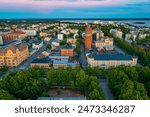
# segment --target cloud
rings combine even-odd
[[[99,7],[116,6],[122,6],[128,4],[133,4],[141,2],[146,2],[146,3],[150,0],[0,0],[0,10],[19,10],[17,11],[24,10],[31,10],[37,12],[49,12],[55,10],[59,10],[61,8],[67,8],[71,10],[71,9],[88,8],[90,9],[95,7]]]

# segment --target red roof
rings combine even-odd
[[[12,33],[19,34],[27,34],[25,32],[21,31],[16,31]]]

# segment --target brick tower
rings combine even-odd
[[[92,48],[92,39],[93,41],[92,36],[92,30],[90,26],[91,25],[86,25],[85,34],[85,49],[89,49],[88,50]]]

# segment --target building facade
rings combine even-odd
[[[85,49],[91,49],[92,47],[92,39],[93,41],[92,34],[92,30],[90,26],[91,25],[87,25],[86,27],[85,38]]]
[[[114,49],[113,42],[113,38],[110,38],[106,37],[100,40],[95,41],[95,45],[97,48],[101,48],[102,47],[106,49],[107,50],[113,50]]]
[[[111,29],[110,32],[115,38],[119,38],[122,39],[122,37],[123,33],[120,31],[115,29]]]
[[[40,36],[43,37],[47,37],[48,35],[48,33],[46,32],[40,32]]]
[[[3,39],[1,35],[0,38],[0,44],[3,44]]]
[[[41,49],[39,48],[43,47],[43,41],[37,41],[32,43],[32,48],[35,49]]]
[[[104,33],[101,31],[97,31],[96,34],[96,40],[97,40],[104,37]]]
[[[118,54],[120,55],[114,54],[115,55],[101,54],[97,54],[93,55],[89,55],[87,61],[88,61],[88,65],[92,67],[94,67],[98,66],[103,68],[107,68],[106,69],[110,67],[116,67],[121,65],[130,66],[136,66],[137,62],[137,57],[133,57],[128,55],[122,55]]]
[[[23,32],[24,32],[29,36],[36,36],[37,35],[37,31],[35,30],[29,29],[31,30],[23,30]]]
[[[72,46],[66,46],[66,45],[62,47],[60,51],[61,55],[62,56],[66,56],[73,57],[74,55],[74,48],[73,50]]]
[[[30,65],[33,69],[35,67],[42,68],[50,68],[52,65],[52,61],[50,59],[46,58],[43,58],[39,59],[34,59],[30,64]]]
[[[62,41],[64,38],[64,34],[58,34],[57,37],[59,41]]]
[[[29,53],[28,46],[25,44],[20,44],[16,45],[11,45],[6,48],[1,48],[0,51],[0,66],[4,66],[5,65],[11,67],[17,67],[19,65],[25,60],[29,57]]]
[[[67,41],[68,44],[76,44],[77,40],[77,39],[72,38],[68,38]]]
[[[8,34],[4,34],[3,36],[3,40],[4,42],[8,42],[16,39],[21,39],[21,40],[25,38],[26,37],[27,37],[26,33],[21,31],[15,31],[17,32],[13,32]]]
[[[79,63],[78,62],[74,63],[76,62],[70,62],[66,60],[60,60],[62,61],[58,60],[54,60],[53,63],[54,70],[55,69],[61,68],[65,69],[70,66],[73,68],[71,69],[75,69],[78,65],[79,67]]]

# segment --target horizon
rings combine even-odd
[[[0,19],[1,21],[4,20],[52,20],[56,21],[59,20],[57,21],[63,20],[67,20],[65,21],[70,20],[102,20],[106,21],[104,20],[108,21],[113,20],[111,21],[120,20],[150,20],[150,18],[2,18],[4,19]]]

